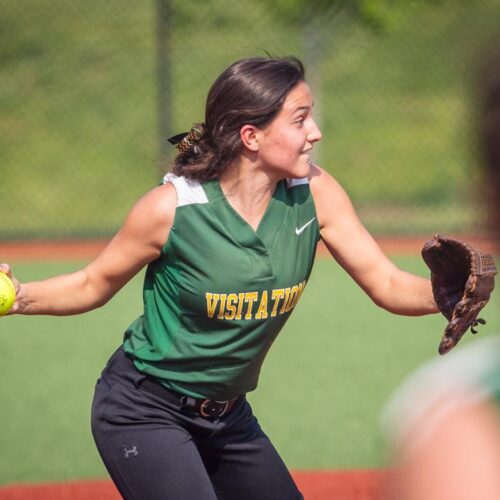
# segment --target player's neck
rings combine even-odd
[[[242,161],[230,168],[223,174],[219,180],[221,188],[227,200],[239,214],[255,230],[258,226],[267,208],[276,188],[277,181],[271,179],[263,172],[251,168]]]

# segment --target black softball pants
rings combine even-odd
[[[111,358],[97,383],[92,410],[92,431],[101,457],[111,477],[122,496],[128,500],[298,500],[303,498],[282,460],[268,438],[261,429],[246,398],[239,398],[230,413],[220,418],[206,418],[184,410],[156,395],[141,389],[141,383],[146,377],[135,368],[121,347]]]

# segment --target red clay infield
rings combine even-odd
[[[380,500],[384,497],[383,493],[388,475],[386,471],[372,470],[308,471],[297,471],[292,474],[299,488],[303,493],[305,500]],[[120,500],[120,496],[112,483],[107,480],[98,480],[94,481],[88,481],[31,485],[27,484],[19,485],[11,485],[0,488],[0,500]]]
[[[18,242],[14,241],[0,242],[0,262],[48,260],[88,260],[97,255],[105,246],[108,240],[65,240],[63,241],[40,241]],[[381,237],[376,240],[386,254],[415,255],[419,253],[423,245],[430,236],[415,236],[413,237]],[[498,254],[499,244],[484,236],[459,235],[463,239],[474,244],[483,251]],[[319,245],[319,256],[327,253],[325,246]]]

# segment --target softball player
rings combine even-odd
[[[255,388],[264,357],[304,291],[313,263],[317,243],[321,237],[334,257],[378,305],[398,314],[418,315],[437,312],[429,281],[397,269],[384,255],[358,219],[345,192],[331,176],[310,161],[311,151],[322,136],[312,116],[313,99],[305,81],[303,64],[295,58],[272,59],[258,58],[236,61],[217,78],[208,95],[204,123],[170,140],[179,148],[172,173],[165,175],[164,183],[144,196],[131,210],[123,226],[104,251],[82,271],[37,282],[17,285],[18,295],[13,314],[78,314],[103,305],[145,265],[144,314],[127,329],[123,344],[110,359],[97,384],[92,411],[92,430],[101,456],[120,493],[127,499],[297,499],[302,497],[276,450],[260,427],[244,395]]]

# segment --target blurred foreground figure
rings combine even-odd
[[[385,498],[404,500],[500,500],[500,332],[464,346],[444,358],[440,358],[421,367],[400,387],[387,407],[382,419],[386,431],[392,442],[394,469]],[[481,150],[485,167],[486,188],[489,192],[490,211],[489,218],[494,238],[500,240],[500,49],[488,56],[480,75],[479,129]]]
[[[387,495],[387,499],[420,500],[487,500],[500,499],[500,335],[494,335],[473,342],[451,353],[445,358],[440,358],[425,365],[412,375],[400,388],[388,406],[383,419],[386,429],[393,441],[395,468]]]

